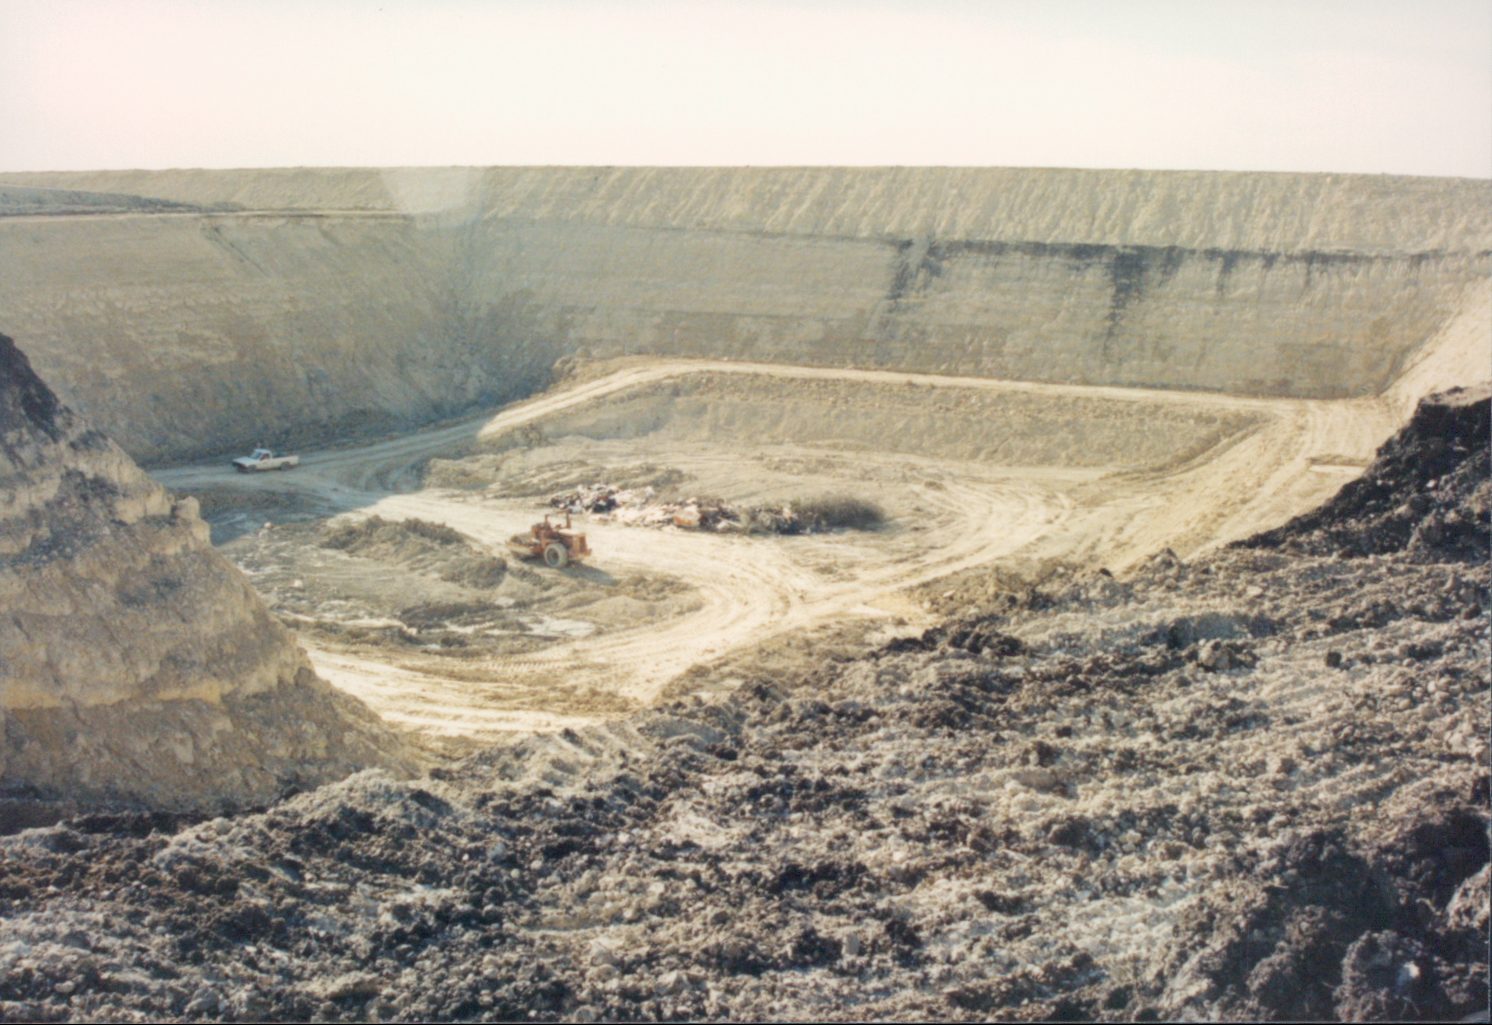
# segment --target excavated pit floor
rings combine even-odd
[[[1166,545],[1184,554],[1272,525],[1323,500],[1362,466],[1395,422],[1386,400],[1298,401],[705,361],[633,361],[589,365],[548,392],[496,414],[355,448],[305,452],[296,472],[242,476],[219,464],[176,468],[158,474],[171,488],[198,495],[218,541],[305,644],[319,672],[394,722],[438,737],[489,740],[510,730],[556,729],[609,717],[649,703],[693,668],[743,658],[780,642],[854,628],[867,637],[915,632],[930,622],[929,595],[948,601],[1005,569],[1027,571],[1060,561],[1106,566],[1117,572]],[[656,486],[662,497],[709,496],[746,506],[828,495],[868,498],[887,513],[880,529],[785,537],[637,527],[580,516],[595,554],[585,565],[555,571],[507,558],[502,542],[542,516],[550,493],[599,481]]]

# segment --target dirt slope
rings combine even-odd
[[[1245,542],[1246,547],[1275,548],[1320,555],[1338,551],[1359,555],[1405,552],[1424,561],[1435,561],[1451,554],[1463,561],[1475,562],[1487,555],[1487,516],[1492,504],[1492,490],[1487,489],[1487,465],[1478,444],[1486,431],[1486,405],[1492,386],[1485,384],[1455,389],[1419,406],[1407,427],[1381,449],[1377,460],[1363,476],[1347,484],[1331,502]]]
[[[1071,384],[1114,385],[1302,397],[1356,397],[1379,391],[1492,272],[1489,182],[1367,176],[993,169],[448,168],[121,172],[0,176],[0,304],[38,366],[70,402],[146,463],[405,428],[540,391],[564,358],[650,355],[895,369]]]
[[[292,637],[271,617],[244,577],[211,547],[194,499],[176,500],[138,469],[119,448],[60,404],[9,338],[0,335],[0,607],[0,791],[87,806],[104,803],[199,809],[262,804],[297,786],[312,786],[372,765],[407,769],[413,762],[401,741],[363,707],[317,678]]]
[[[1093,573],[1006,595],[923,636],[802,673],[757,675],[717,702],[683,702],[616,725],[494,748],[417,786],[366,774],[251,816],[183,828],[143,819],[81,820],[0,840],[1,1014],[14,1018],[636,1019],[723,1018],[1265,1019],[1446,1019],[1485,1009],[1488,912],[1488,401],[1482,396],[1429,402],[1358,487],[1291,528],[1188,564],[1163,554],[1128,582]]]

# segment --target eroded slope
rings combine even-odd
[[[291,635],[272,618],[246,580],[212,548],[194,499],[173,500],[115,445],[60,404],[8,337],[0,336],[0,621],[0,784],[8,790],[86,804],[117,801],[169,808],[211,808],[263,803],[294,787],[315,785],[370,765],[398,768],[412,764],[403,744],[361,705],[318,680]]]

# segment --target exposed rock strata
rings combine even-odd
[[[592,1020],[801,1019],[1189,1020],[1454,1019],[1487,1007],[1489,636],[1488,402],[1428,404],[1367,476],[1308,522],[1188,565],[1164,552],[1130,580],[1093,572],[1006,596],[916,640],[798,674],[751,673],[728,699],[678,703],[612,729],[541,737],[481,754],[420,784],[398,784],[371,772],[251,815],[181,829],[151,818],[86,818],[0,840],[0,1017],[56,1019]],[[1427,536],[1417,526],[1455,516],[1467,530]],[[1404,505],[1416,520],[1408,534],[1379,514]]]
[[[193,498],[175,500],[114,444],[61,405],[10,339],[0,335],[0,786],[76,803],[121,802],[164,808],[211,808],[263,803],[290,789],[323,783],[369,765],[404,765],[401,743],[364,708],[317,678],[291,636],[272,618],[245,578],[213,549]]]
[[[904,369],[1066,383],[1129,385],[1314,397],[1370,394],[1384,387],[1412,354],[1469,300],[1486,307],[1485,293],[1467,294],[1492,271],[1492,183],[1371,176],[983,169],[456,169],[137,172],[5,176],[0,191],[0,303],[41,369],[75,405],[140,460],[175,459],[249,446],[400,427],[534,392],[561,358],[645,353]]]

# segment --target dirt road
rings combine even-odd
[[[1120,570],[1166,545],[1183,554],[1273,525],[1321,501],[1362,465],[1397,422],[1389,399],[1311,402],[1148,390],[1045,385],[972,378],[711,361],[674,360],[637,364],[540,395],[488,418],[458,423],[367,446],[302,454],[301,468],[288,474],[234,476],[218,465],[182,467],[158,474],[173,489],[293,490],[335,510],[441,522],[495,547],[536,519],[533,503],[419,487],[418,467],[429,457],[660,381],[702,374],[917,385],[926,389],[1033,395],[1055,403],[1089,399],[1247,413],[1253,426],[1180,463],[1112,473],[1006,466],[864,452],[847,457],[855,483],[896,492],[904,508],[917,510],[875,533],[779,539],[640,529],[591,522],[585,525],[597,554],[588,572],[647,571],[672,575],[695,587],[701,600],[698,610],[667,623],[558,643],[538,652],[459,665],[417,653],[373,657],[351,650],[309,649],[326,678],[364,699],[392,721],[435,734],[480,737],[511,729],[546,729],[587,720],[587,692],[647,703],[688,668],[781,635],[849,617],[879,616],[914,630],[924,615],[904,598],[909,588],[1004,559],[1075,559]],[[650,436],[637,447],[657,462],[723,461],[749,469],[741,451],[670,451],[667,439]]]

